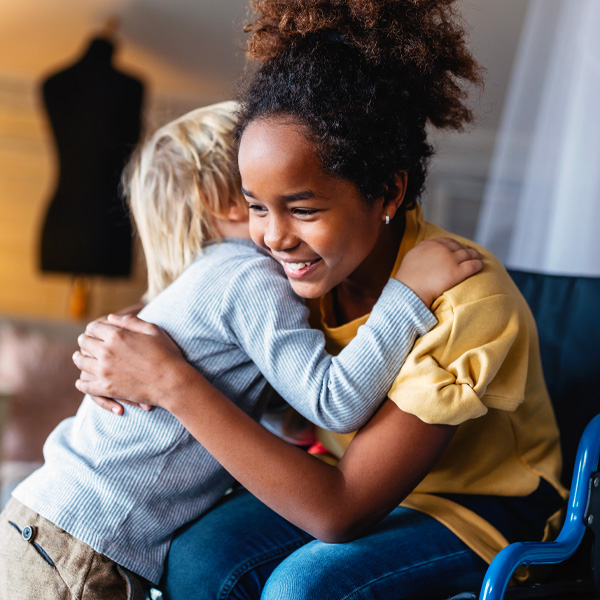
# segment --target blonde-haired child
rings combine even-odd
[[[148,276],[148,290],[144,299],[150,300],[171,283],[202,253],[203,244],[209,240],[219,240],[222,236],[219,224],[233,208],[242,218],[247,215],[247,203],[242,194],[239,179],[235,174],[236,154],[232,132],[234,128],[237,104],[233,100],[194,110],[158,129],[137,151],[124,173],[123,184],[144,250]]]
[[[441,242],[433,253],[430,244],[409,254],[397,277],[424,290],[422,300],[398,280],[390,279],[368,321],[351,344],[334,359],[325,352],[323,333],[309,328],[304,302],[293,293],[279,265],[249,239],[247,210],[235,168],[234,133],[236,104],[226,102],[195,111],[159,129],[136,153],[127,171],[127,191],[148,264],[150,301],[139,316],[164,328],[199,372],[249,414],[258,419],[270,394],[267,382],[300,413],[314,423],[334,431],[351,431],[363,426],[385,396],[415,338],[436,324],[426,305],[445,288],[466,278],[459,266],[448,283],[449,263],[460,265],[455,253]],[[86,395],[76,416],[58,425],[45,444],[45,464],[16,489],[0,520],[0,596],[17,600],[34,597],[55,598],[137,598],[146,582],[158,583],[172,536],[177,529],[209,509],[233,484],[232,478],[169,412],[159,409],[147,412],[131,407],[120,419],[100,408]],[[425,261],[428,273],[414,275]]]

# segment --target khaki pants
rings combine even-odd
[[[146,596],[142,580],[106,557],[64,531],[12,498],[0,516],[0,600],[144,600]]]

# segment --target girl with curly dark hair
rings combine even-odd
[[[319,431],[319,459],[271,435],[208,384],[182,360],[166,336],[154,327],[131,318],[110,321],[131,331],[115,340],[107,364],[128,356],[121,375],[110,387],[117,396],[160,406],[172,412],[246,489],[226,496],[216,508],[179,532],[173,541],[164,578],[165,590],[171,600],[198,598],[334,599],[339,598],[436,598],[479,586],[489,561],[507,542],[549,536],[566,492],[559,483],[560,453],[557,427],[543,381],[535,325],[526,304],[497,260],[482,248],[485,269],[437,298],[431,308],[439,324],[417,341],[377,414],[354,436]],[[459,129],[474,118],[465,103],[468,84],[480,84],[480,70],[467,48],[463,29],[450,0],[254,0],[255,20],[246,28],[251,34],[248,53],[259,64],[242,96],[243,108],[237,132],[242,190],[249,204],[252,239],[280,262],[295,293],[308,299],[313,325],[323,330],[330,352],[339,351],[357,334],[386,283],[410,248],[422,241],[448,234],[424,220],[418,203],[432,150],[426,128]],[[100,380],[83,391],[105,394],[108,382]],[[138,382],[135,390],[123,383],[128,375]]]

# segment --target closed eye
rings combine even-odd
[[[256,204],[250,203],[248,209],[249,207],[249,211],[253,213],[258,214],[266,212],[265,208],[261,206]]]
[[[300,217],[308,217],[320,212],[318,209],[293,208],[292,211],[293,214]]]

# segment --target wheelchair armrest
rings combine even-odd
[[[486,573],[479,600],[501,600],[504,596],[509,580],[518,566],[536,564],[555,564],[566,560],[572,555],[580,544],[586,531],[586,513],[588,509],[593,472],[597,469],[600,456],[600,415],[596,415],[590,422],[582,435],[578,448],[570,495],[568,503],[566,519],[562,529],[556,540],[552,542],[521,542],[512,544],[503,549],[492,562]],[[595,517],[600,520],[600,514]]]

